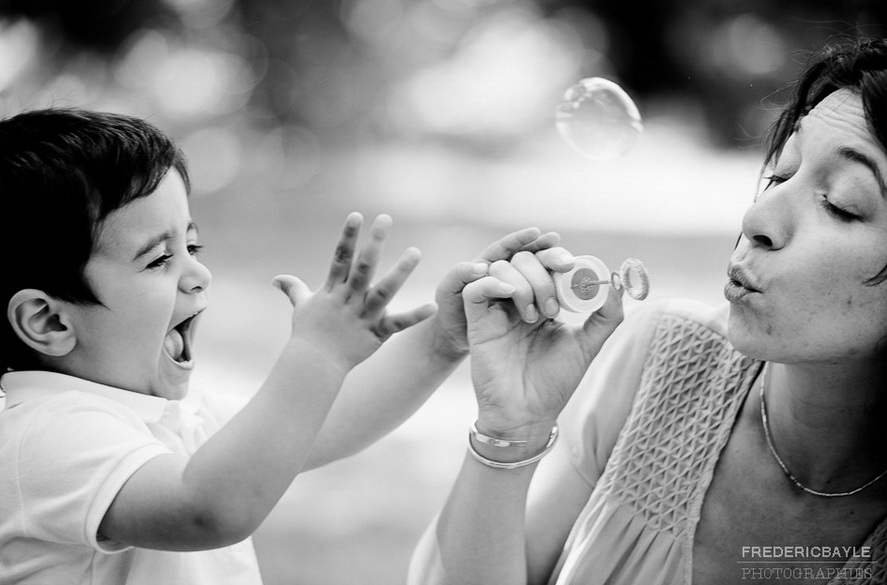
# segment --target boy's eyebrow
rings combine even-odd
[[[139,248],[133,258],[133,261],[137,260],[141,257],[148,253],[153,249],[166,241],[174,238],[176,234],[173,230],[168,230],[151,238]],[[195,222],[191,221],[186,228],[186,232],[195,231],[195,232],[199,231]]]
[[[873,174],[877,182],[883,198],[887,199],[887,185],[881,172],[876,162],[866,155],[850,147],[844,146],[838,148],[837,152],[839,156],[849,161],[861,164],[869,169]]]
[[[173,238],[175,234],[172,230],[168,230],[151,238],[140,247],[133,258],[133,260],[137,260],[164,242]]]

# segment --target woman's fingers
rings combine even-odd
[[[536,255],[525,251],[518,253],[512,258],[511,265],[519,272],[530,288],[531,298],[530,302],[534,303],[539,312],[546,317],[551,318],[555,317],[559,310],[554,283],[551,275]]]
[[[622,299],[623,291],[610,286],[607,299],[602,307],[590,315],[583,324],[582,331],[583,344],[586,350],[592,356],[597,354],[604,342],[613,332],[624,319],[624,315]]]
[[[510,298],[515,293],[515,288],[510,284],[503,282],[492,276],[487,276],[466,285],[462,293],[463,303],[465,310],[466,318],[470,320],[475,320],[485,313],[490,302]]]
[[[480,305],[486,304],[490,301],[511,298],[515,291],[514,287],[491,276],[487,276],[466,285],[463,291],[463,297],[465,304]]]
[[[347,218],[335,250],[333,259],[326,284],[326,289],[331,289],[336,285],[346,281],[348,278],[358,237],[363,220],[362,215],[356,212],[352,212]]]
[[[417,248],[411,247],[406,250],[396,264],[366,293],[363,310],[366,315],[373,316],[384,309],[419,263],[421,256],[420,252]]]
[[[558,246],[555,246],[535,252],[535,255],[542,264],[548,271],[559,272],[567,272],[573,268],[575,264],[575,257],[568,251],[562,247]]]
[[[539,313],[536,308],[533,287],[525,276],[512,262],[500,261],[492,263],[489,271],[490,275],[500,281],[509,284],[515,289],[511,297],[515,307],[523,320],[529,323],[535,323],[539,317]],[[526,253],[529,257],[533,258],[532,254]],[[544,277],[550,279],[546,273]]]

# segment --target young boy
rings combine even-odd
[[[418,250],[410,249],[374,284],[370,284],[391,219],[381,215],[371,227],[369,241],[357,252],[360,215],[347,218],[326,283],[313,293],[295,276],[279,276],[274,282],[294,304],[291,336],[261,389],[228,423],[221,425],[207,407],[209,395],[188,394],[194,333],[206,305],[211,273],[198,261],[198,231],[188,209],[188,173],[181,153],[160,131],[143,121],[129,117],[77,110],[42,110],[0,121],[0,197],[2,201],[2,299],[7,308],[0,355],[6,404],[0,418],[0,583],[260,584],[259,571],[249,538],[299,472],[360,450],[395,427],[417,408],[466,354],[465,324],[460,293],[465,284],[486,275],[489,264],[525,250],[553,249],[557,235],[522,229],[492,245],[475,262],[458,264],[437,287],[436,303],[391,316],[385,306],[419,261]]]

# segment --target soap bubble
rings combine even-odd
[[[581,80],[566,91],[563,100],[556,108],[556,126],[560,134],[570,145],[587,158],[598,160],[608,160],[616,158],[628,152],[636,142],[643,130],[641,119],[638,109],[627,93],[616,83],[600,77],[593,77]]]

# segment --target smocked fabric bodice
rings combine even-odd
[[[647,334],[639,334],[635,343],[650,343],[643,359],[622,358],[617,351],[608,355],[602,369],[641,367],[630,410],[589,500],[575,524],[550,583],[556,585],[630,584],[635,585],[691,585],[693,540],[704,497],[719,457],[761,364],[737,353],[726,340],[722,324],[712,322],[710,314],[697,318],[695,311],[682,307],[677,311],[657,312]],[[851,559],[829,585],[871,585],[887,583],[887,520],[883,520],[864,545],[872,549],[871,557]],[[576,466],[602,465],[589,452],[595,449],[587,444],[591,436],[588,431],[573,438],[583,443],[572,447]],[[607,415],[580,412],[573,416],[599,417]],[[619,379],[632,379],[620,373]]]

